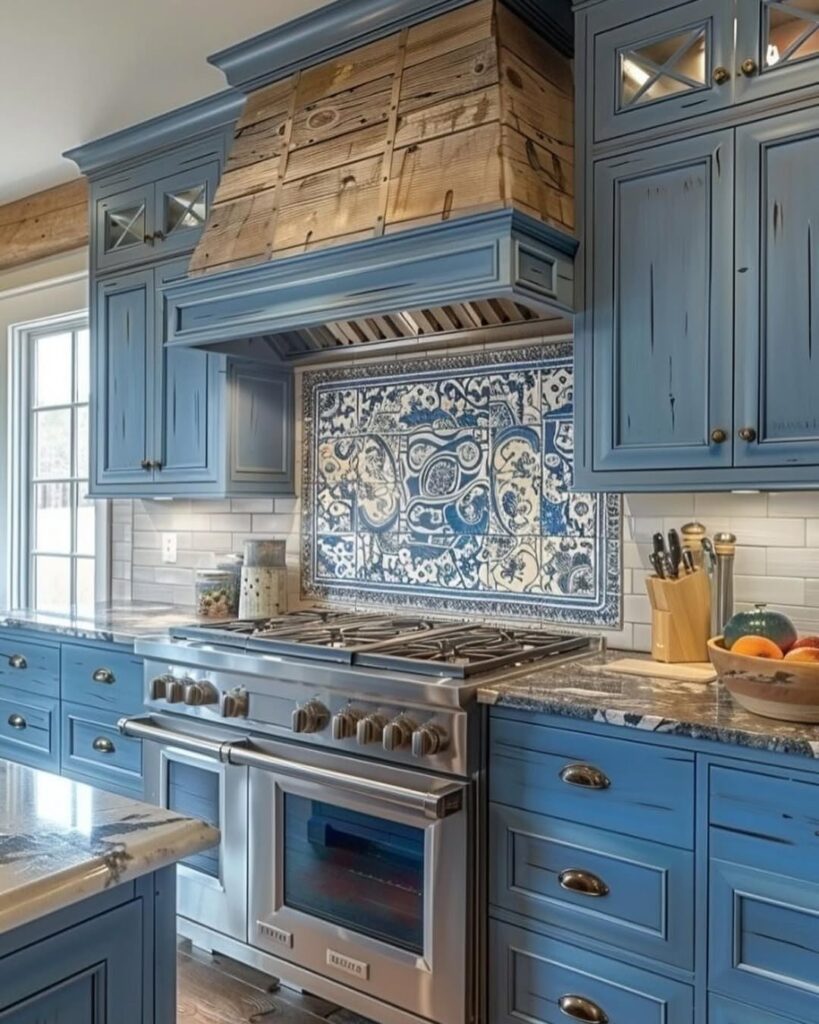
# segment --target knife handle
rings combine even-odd
[[[662,532],[656,532],[652,538],[652,544],[653,550],[656,554],[661,555],[665,552],[665,540]]]
[[[657,577],[661,579],[665,578],[661,559],[657,552],[652,551],[649,557],[649,561],[654,570]]]
[[[682,550],[682,562],[687,573],[691,574],[696,571],[696,567],[693,553],[691,549],[685,546]]]
[[[680,538],[676,529],[672,529],[668,531],[668,550],[676,571],[678,574],[682,556]]]

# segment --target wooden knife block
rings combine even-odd
[[[690,575],[682,576],[678,579],[661,579],[652,575],[646,582],[652,610],[652,655],[655,660],[668,663],[687,662],[708,662],[707,642],[710,630],[711,591],[707,572],[698,571]]]

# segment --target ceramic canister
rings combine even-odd
[[[286,542],[273,540],[253,540],[245,542],[245,557],[242,571],[239,613],[241,618],[264,618],[287,612],[287,571],[285,562]]]

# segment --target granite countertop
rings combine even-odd
[[[107,793],[57,776],[0,759],[0,933],[15,928],[116,885],[161,868],[217,843],[219,832],[207,824],[132,799]]]
[[[779,753],[795,754],[819,759],[819,726],[796,724],[757,716],[741,708],[719,681],[706,684],[619,673],[606,668],[610,662],[619,658],[636,656],[631,652],[610,651],[587,659],[569,661],[558,665],[535,667],[509,678],[478,688],[478,699],[483,703],[552,714],[630,728],[707,740]]]
[[[26,609],[19,609],[0,612],[0,627],[40,631],[61,636],[115,643],[131,643],[139,637],[166,633],[173,628],[198,622],[195,609],[169,605],[133,602],[123,603],[99,603],[93,615],[81,614],[63,615]],[[215,620],[207,620],[212,624]]]

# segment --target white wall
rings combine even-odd
[[[13,325],[51,316],[87,309],[87,251],[81,251],[28,264],[22,267],[0,273],[0,525],[0,608],[8,607],[8,521],[9,487],[8,438],[9,382],[9,330]]]

